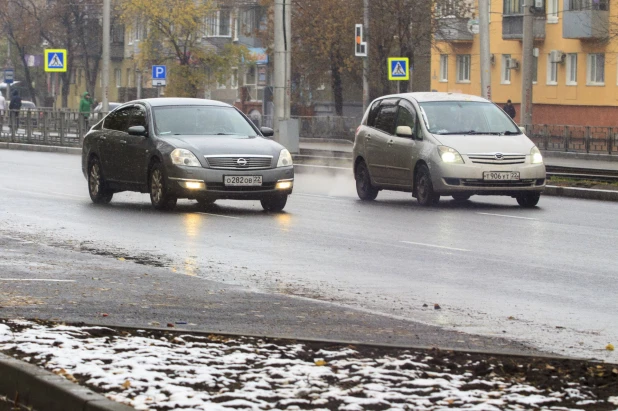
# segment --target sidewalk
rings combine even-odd
[[[618,155],[613,156],[581,153],[553,152],[543,152],[545,164],[548,166],[556,166],[563,167],[593,169],[602,171],[607,170],[618,171]],[[353,146],[352,142],[345,140],[338,141],[334,140],[325,140],[317,139],[313,141],[310,139],[301,139],[300,146],[301,154],[308,153],[323,155],[327,155],[328,152],[338,154],[339,158],[343,152],[351,156]]]

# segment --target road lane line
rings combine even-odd
[[[403,243],[407,244],[423,246],[428,247],[444,249],[450,250],[467,252],[471,252],[471,250],[449,247],[444,246],[421,243],[406,241],[400,241]]]
[[[26,279],[6,278],[0,278],[0,281],[7,281],[24,282],[28,281],[47,282],[77,282],[74,280],[70,280],[50,279]]]
[[[533,220],[538,221],[538,219],[534,218],[532,218],[517,216],[506,215],[489,213],[482,213],[480,212],[476,214],[484,215],[501,217],[518,219]]]
[[[199,212],[195,212],[198,214],[213,216],[225,218],[232,219],[242,219],[239,217],[228,216],[224,215],[211,213]]]

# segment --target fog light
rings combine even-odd
[[[205,190],[206,186],[204,182],[200,181],[179,181],[180,186],[187,189],[192,190]]]
[[[281,181],[276,184],[276,189],[279,190],[286,190],[292,188],[293,184],[293,182],[291,181]]]

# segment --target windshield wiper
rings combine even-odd
[[[435,134],[442,135],[502,135],[502,133],[500,132],[486,132],[470,130],[470,131],[447,132],[445,133],[437,133]]]
[[[506,135],[519,135],[523,133],[519,132],[509,131],[505,131],[501,134]]]

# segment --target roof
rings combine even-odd
[[[488,100],[478,96],[471,95],[459,93],[435,92],[415,92],[411,93],[404,93],[392,95],[387,97],[404,97],[409,99],[413,99],[420,103],[424,102],[447,101],[463,101],[484,102],[488,102]]]
[[[153,107],[158,107],[175,105],[196,106],[194,105],[207,106],[216,106],[231,107],[229,104],[214,100],[203,99],[193,98],[179,98],[171,97],[169,98],[159,98],[143,99],[138,101],[144,102],[148,104]]]

